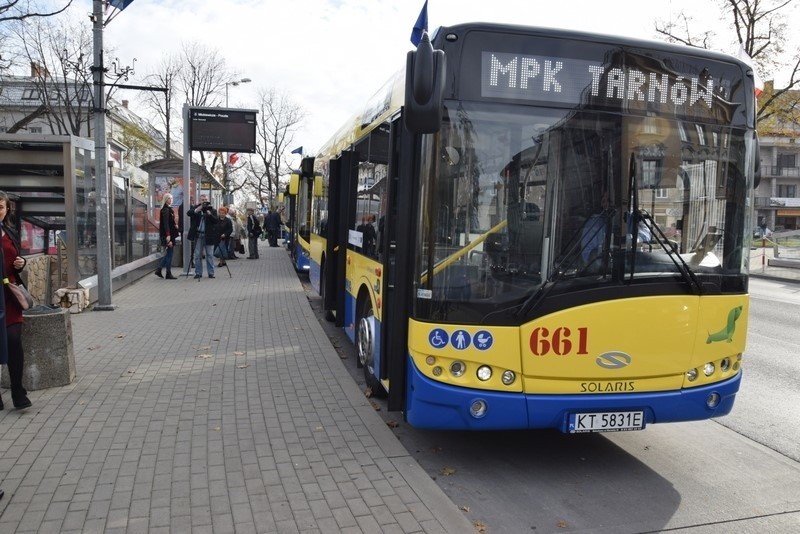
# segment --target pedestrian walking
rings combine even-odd
[[[166,270],[166,279],[176,279],[171,272],[171,268],[174,252],[175,241],[179,235],[179,230],[176,217],[176,213],[172,207],[173,197],[172,193],[166,193],[163,198],[163,204],[160,212],[159,231],[161,245],[164,247],[164,255],[154,275],[164,278],[163,270]]]

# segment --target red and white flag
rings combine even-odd
[[[238,153],[231,153],[229,156],[229,165],[233,165],[239,160],[239,156]]]
[[[753,73],[755,95],[757,99],[763,92],[764,90],[764,84],[758,72],[752,59],[740,43],[739,55],[739,59],[743,61],[752,69]]]

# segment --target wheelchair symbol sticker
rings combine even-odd
[[[489,331],[481,330],[475,334],[473,339],[473,343],[476,349],[481,350],[487,350],[492,346],[493,342],[493,337]]]
[[[449,337],[446,331],[440,328],[434,328],[429,334],[429,343],[433,348],[440,349],[446,346],[448,342]]]
[[[454,348],[458,350],[463,350],[470,346],[471,341],[471,337],[469,333],[465,330],[459,330],[455,331],[451,336],[450,341]]]

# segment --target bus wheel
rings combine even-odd
[[[324,261],[321,267],[320,288],[320,292],[322,299],[322,305],[325,312],[325,317],[326,321],[331,322],[335,321],[335,315],[332,310],[325,309],[326,297],[327,289],[325,268],[326,268]]]
[[[366,298],[362,306],[359,316],[356,337],[356,345],[358,353],[358,364],[363,368],[366,384],[372,391],[373,396],[381,397],[385,395],[385,391],[379,380],[375,376],[374,361],[376,321],[370,299]]]

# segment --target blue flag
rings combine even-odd
[[[412,30],[410,39],[412,43],[416,46],[418,46],[421,40],[423,32],[427,31],[428,27],[427,0],[425,0],[424,4],[416,22]]]
[[[298,154],[302,155],[303,153],[303,146],[301,146],[291,151],[291,154]]]
[[[120,9],[120,11],[124,10],[127,7],[135,0],[108,0],[108,4],[112,6],[113,7]]]

